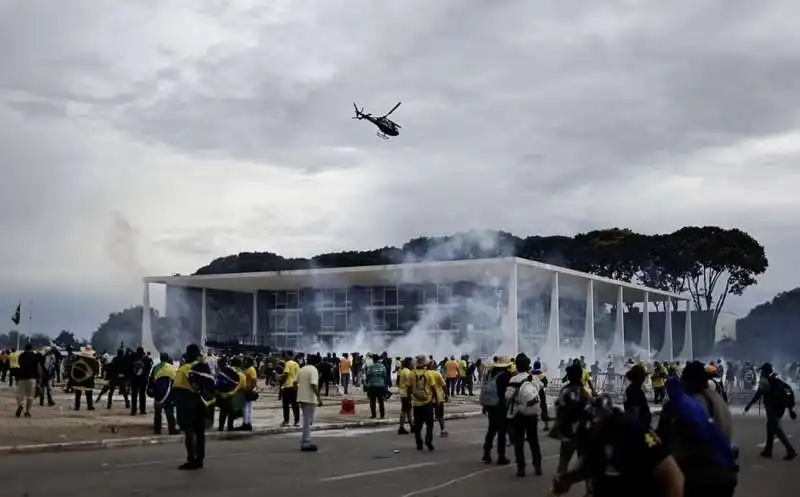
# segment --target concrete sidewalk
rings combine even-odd
[[[79,412],[72,409],[74,397],[59,390],[54,392],[55,407],[34,405],[31,418],[15,418],[14,413],[16,405],[12,389],[2,384],[0,393],[0,452],[22,452],[27,451],[88,449],[92,448],[167,443],[181,437],[153,436],[152,414],[131,416],[122,399],[115,396],[112,409],[106,409],[105,399],[99,403],[94,411],[87,411],[84,406]],[[386,421],[372,420],[365,398],[357,393],[350,398],[356,402],[355,414],[340,414],[341,396],[323,398],[323,407],[317,411],[317,429],[369,426],[395,423],[399,421],[399,401],[395,396],[386,403]],[[275,392],[265,392],[254,405],[253,416],[254,434],[260,435],[295,431],[293,427],[281,427],[283,413]],[[460,416],[481,413],[476,398],[459,398],[447,404],[446,410],[447,414]],[[254,436],[246,432],[232,432],[217,434],[215,426],[211,433],[213,438],[232,438]],[[148,402],[148,410],[152,411],[151,402]],[[290,423],[295,422],[290,412]]]

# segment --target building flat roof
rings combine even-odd
[[[195,275],[155,276],[143,278],[143,282],[187,287],[250,293],[260,291],[300,289],[305,287],[324,288],[333,288],[349,286],[370,286],[426,283],[445,284],[468,281],[484,284],[500,285],[511,276],[516,262],[519,290],[520,294],[527,287],[541,288],[551,281],[554,273],[559,274],[559,286],[566,290],[584,288],[588,280],[594,281],[594,294],[603,301],[616,302],[618,287],[623,288],[623,299],[627,302],[642,302],[647,292],[651,302],[670,300],[689,300],[683,296],[630,283],[615,280],[518,257],[419,262],[398,264],[350,267],[305,269],[282,271]]]

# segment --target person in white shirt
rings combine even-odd
[[[316,406],[322,406],[322,402],[319,394],[319,373],[316,365],[320,362],[320,356],[315,354],[308,356],[306,365],[300,369],[297,379],[298,388],[297,395],[297,400],[301,408],[303,423],[302,427],[301,446],[301,451],[314,452],[317,450],[317,446],[312,443],[311,436],[311,427],[313,423]]]

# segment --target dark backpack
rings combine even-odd
[[[771,393],[775,396],[777,405],[787,409],[792,409],[795,405],[795,396],[792,387],[779,378],[773,378],[771,384]]]

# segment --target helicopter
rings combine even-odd
[[[368,113],[364,113],[364,107],[360,111],[354,101],[354,106],[356,115],[351,119],[357,119],[359,120],[366,119],[376,125],[378,128],[377,136],[385,140],[389,140],[389,137],[396,136],[399,134],[399,129],[402,127],[387,117],[394,112],[401,104],[399,101],[389,112],[379,117],[374,117]]]

